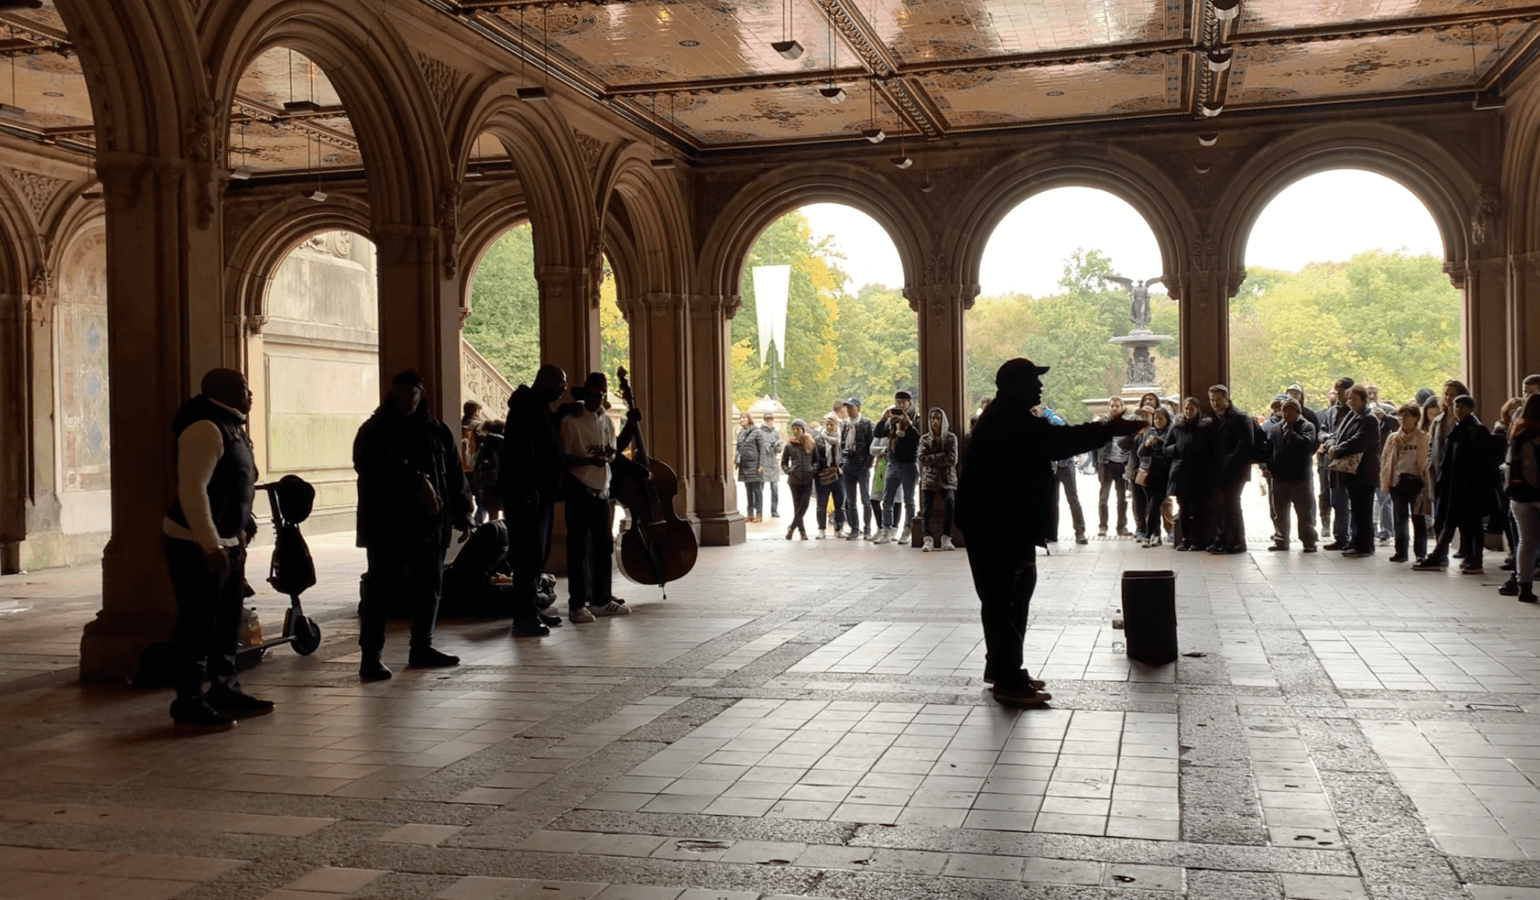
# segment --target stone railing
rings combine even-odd
[[[506,414],[508,400],[514,388],[494,365],[488,361],[466,341],[462,337],[461,382],[461,401],[474,400],[482,404],[485,418],[503,418]]]

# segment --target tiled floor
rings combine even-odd
[[[406,669],[403,632],[392,630],[386,658],[398,675],[386,683],[359,683],[354,616],[359,555],[343,538],[315,538],[323,579],[305,598],[324,635],[313,657],[278,648],[245,677],[250,691],[277,701],[278,712],[218,734],[192,734],[169,725],[166,692],[78,684],[72,668],[81,628],[97,608],[93,567],[0,579],[0,898],[195,898],[199,900],[318,900],[325,897],[584,900],[737,900],[956,896],[1232,900],[1328,900],[1379,897],[1540,900],[1540,611],[1501,597],[1481,580],[1323,554],[1186,555],[1115,540],[1060,546],[1044,558],[1026,646],[1028,662],[1057,697],[1049,709],[1001,709],[979,679],[983,652],[965,556],[854,542],[781,541],[772,519],[739,548],[704,548],[697,570],[662,597],[656,589],[621,585],[636,614],[562,629],[543,641],[510,638],[505,620],[441,621],[440,644],[466,661],[454,670]],[[1182,658],[1159,668],[1129,661],[1118,619],[1120,573],[1162,567],[1176,571]],[[265,591],[255,599],[264,621],[281,621],[282,601]]]

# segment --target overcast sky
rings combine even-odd
[[[1343,261],[1367,249],[1442,254],[1441,236],[1426,209],[1411,193],[1390,179],[1366,172],[1342,170],[1304,178],[1280,193],[1262,214],[1246,248],[1246,265],[1295,271],[1312,262]],[[981,270],[982,294],[989,295],[1014,291],[1043,297],[1057,292],[1064,261],[1078,246],[1107,253],[1119,273],[1139,281],[1164,274],[1156,242],[1149,227],[1132,207],[1108,193],[1088,188],[1062,188],[1041,193],[1022,203],[1004,219],[986,249]],[[822,203],[802,208],[815,235],[832,234],[847,255],[841,266],[852,276],[851,293],[870,282],[896,287],[903,285],[902,267],[889,237],[873,219],[849,207]]]

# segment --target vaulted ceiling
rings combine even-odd
[[[1485,104],[1500,102],[1501,87],[1534,58],[1540,38],[1540,2],[1520,0],[628,0],[508,3],[497,0],[415,0],[440,13],[444,29],[477,31],[505,54],[505,70],[532,84],[563,82],[695,152],[861,140],[863,130],[882,129],[889,137],[938,138],[1093,121],[1141,119],[1192,120],[1264,109],[1464,97]],[[230,139],[231,165],[260,174],[361,165],[348,114],[324,74],[300,54],[279,49],[255,59],[239,84]],[[49,0],[41,8],[0,12],[0,129],[90,153],[94,143],[89,100],[67,32]],[[795,40],[801,55],[787,59],[771,43]],[[844,102],[825,99],[837,87]]]

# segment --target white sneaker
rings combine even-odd
[[[892,538],[890,529],[882,528],[884,529],[879,529],[874,539],[874,543],[879,544],[885,544],[891,542]]]
[[[822,529],[817,531],[815,539],[820,540],[825,540],[827,536],[826,535],[826,531]]]
[[[910,526],[905,526],[900,533],[897,539],[898,543],[906,544],[910,543],[912,535]]]
[[[922,545],[922,552],[932,552],[934,548],[933,538],[928,535],[924,537]]]
[[[594,606],[590,605],[588,608],[592,615],[600,617],[617,616],[623,616],[628,615],[632,612],[629,607],[617,602],[612,601],[602,606]]]
[[[941,537],[939,551],[953,551],[956,549],[949,534]]]

